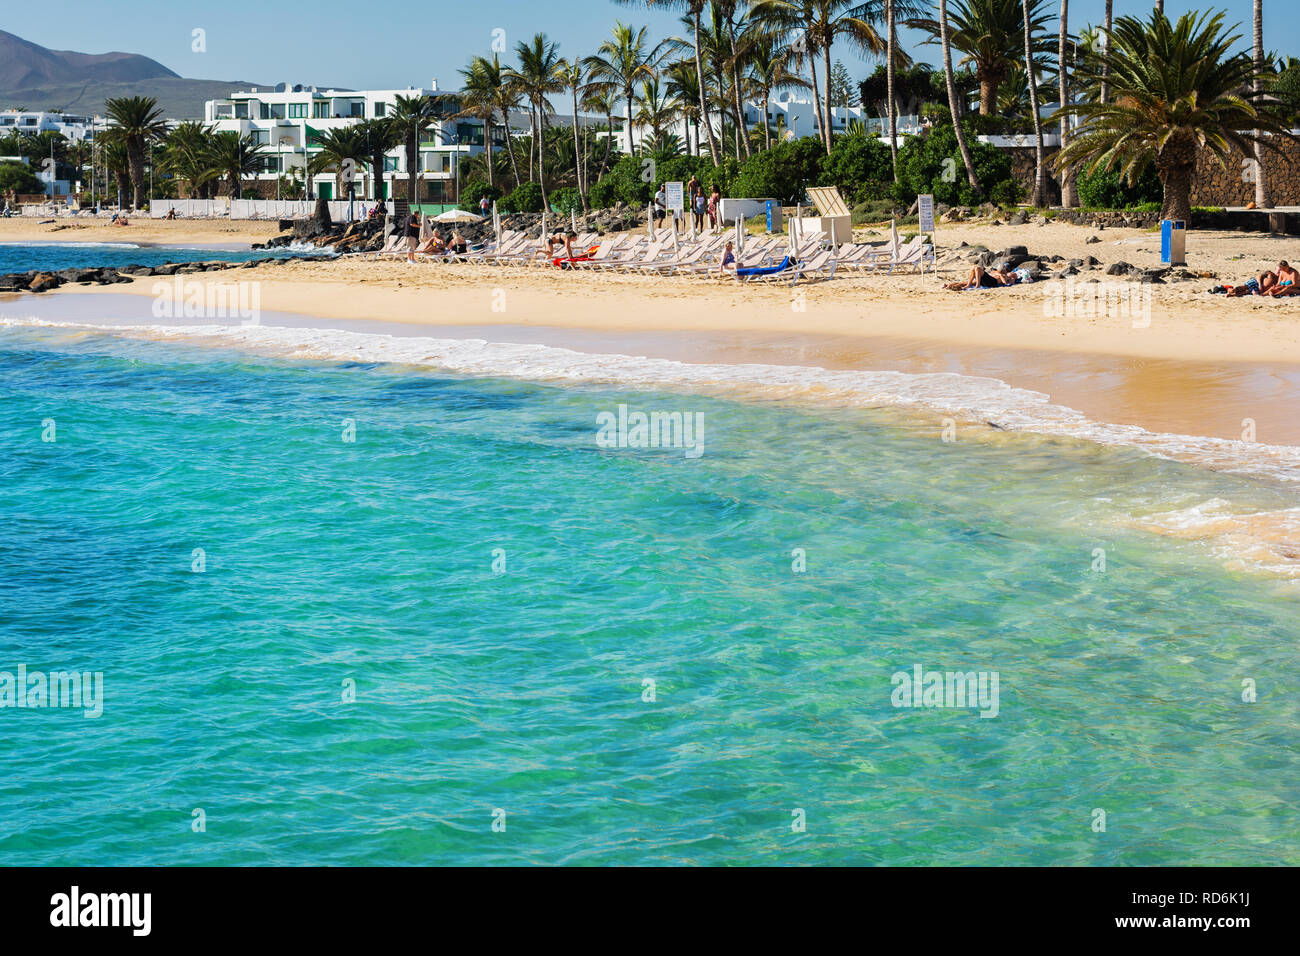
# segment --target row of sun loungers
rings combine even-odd
[[[479,265],[502,265],[525,268],[542,267],[553,268],[557,262],[572,270],[704,277],[733,275],[718,268],[726,242],[735,236],[731,230],[678,243],[676,248],[667,236],[652,240],[647,236],[602,237],[592,232],[575,239],[572,247],[585,253],[572,259],[563,259],[562,250],[548,251],[546,244],[519,232],[505,231],[500,245],[461,253],[416,254],[422,261],[448,261]],[[803,235],[792,253],[787,237],[746,237],[744,250],[736,254],[737,277],[746,282],[797,281],[801,279],[832,278],[836,271],[891,274],[900,268],[922,271],[934,264],[933,248],[921,235],[895,249],[892,244],[844,244],[837,248],[826,245],[823,233]],[[376,256],[406,255],[405,239],[395,235]]]

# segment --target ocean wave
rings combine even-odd
[[[21,242],[0,242],[0,247],[29,247],[36,246],[44,248],[48,247],[69,248],[82,248],[86,249],[99,248],[128,249],[139,249],[144,247],[139,244],[127,242],[63,241],[33,240]]]
[[[1259,511],[1245,510],[1224,499],[1214,498],[1189,507],[1127,520],[1128,526],[1156,534],[1203,543],[1229,567],[1241,570],[1262,569],[1287,578],[1300,579],[1300,508]]]
[[[139,338],[221,345],[287,358],[397,364],[436,369],[469,376],[511,378],[546,383],[696,391],[755,398],[852,407],[893,407],[968,423],[988,424],[1005,431],[1034,433],[1140,449],[1150,454],[1228,473],[1292,482],[1300,482],[1300,447],[1150,431],[1137,426],[1094,421],[1078,410],[1052,403],[1047,394],[1013,386],[1000,379],[951,373],[912,373],[761,364],[700,364],[619,353],[588,353],[555,346],[383,334],[350,330],[234,325],[157,326],[147,325],[104,325],[27,318],[0,318],[2,326],[41,326],[126,335]]]

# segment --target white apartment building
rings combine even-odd
[[[776,93],[768,104],[768,126],[773,139],[794,139],[819,135],[815,105],[812,96],[796,95],[788,90]],[[834,107],[831,111],[832,132],[837,133],[845,132],[851,122],[862,121],[869,130],[879,133],[884,131],[880,120],[867,114],[861,107]],[[690,129],[686,121],[679,121],[668,132],[676,135],[691,154],[704,154],[708,148],[707,135],[701,127],[698,131]],[[763,126],[763,104],[759,102],[742,103],[746,122],[750,129],[761,131]],[[623,152],[629,152],[628,136],[625,130],[616,131],[614,143]],[[633,134],[638,144],[651,136],[650,128],[635,124]],[[908,118],[900,117],[899,128],[900,137],[909,131]],[[714,125],[715,135],[719,127],[715,112]]]
[[[61,112],[37,111],[3,110],[0,113],[0,136],[7,135],[15,131],[34,134],[47,131],[59,132],[69,140],[75,142],[93,139],[95,125],[102,127],[106,125],[102,119],[66,114]]]
[[[397,97],[439,93],[435,79],[430,88],[355,91],[282,84],[233,92],[225,98],[207,101],[204,120],[219,130],[248,134],[265,147],[263,165],[257,179],[274,183],[280,175],[295,171],[301,180],[307,157],[320,151],[311,141],[314,134],[389,115]],[[432,202],[451,201],[458,192],[460,160],[484,150],[484,122],[469,118],[436,122],[422,135],[419,145],[420,200]],[[357,171],[356,199],[404,197],[407,171],[404,147],[388,151],[382,183],[375,183],[369,163]],[[337,199],[337,178],[332,172],[312,176],[312,198]],[[493,127],[494,147],[504,144],[504,129]]]

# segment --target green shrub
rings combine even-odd
[[[889,196],[893,178],[889,147],[874,137],[849,135],[836,138],[830,154],[822,161],[821,185],[837,186],[848,204],[854,204],[885,199]]]
[[[1105,209],[1133,209],[1142,204],[1156,203],[1158,208],[1163,198],[1162,186],[1153,165],[1148,167],[1131,187],[1123,181],[1119,173],[1101,168],[1092,173],[1081,172],[1076,179],[1079,202],[1084,208]]]
[[[484,179],[472,179],[465,183],[461,190],[461,200],[459,208],[464,210],[479,213],[479,203],[482,197],[486,196],[490,203],[502,199],[503,191],[497,186],[488,184]]]
[[[775,144],[772,149],[757,153],[744,163],[731,185],[728,195],[741,198],[774,198],[788,205],[803,201],[805,189],[821,181],[823,161],[826,157],[825,149],[819,139],[812,137]]]
[[[12,190],[19,194],[34,194],[46,192],[46,185],[32,171],[30,167],[23,163],[11,162],[0,163],[0,192],[6,192]]]
[[[499,202],[499,210],[508,213],[537,213],[542,211],[543,201],[541,186],[534,182],[526,182],[521,184],[511,193]]]
[[[556,213],[567,217],[571,213],[582,214],[582,203],[581,196],[576,187],[565,187],[551,192],[548,197],[551,209]]]
[[[596,208],[608,208],[620,202],[639,207],[645,207],[653,197],[655,190],[654,175],[657,171],[652,157],[644,157],[627,155],[618,159],[611,167],[603,178],[589,188],[589,203]]]
[[[985,200],[1014,203],[1018,201],[1022,190],[1012,176],[1010,156],[1004,151],[992,145],[978,141],[971,130],[965,129],[968,147],[978,180],[985,191],[983,197],[970,187],[953,128],[948,124],[935,127],[926,137],[911,136],[899,151],[898,160],[899,183],[893,188],[896,199],[910,205],[918,194],[933,193],[936,202],[954,206],[970,206]]]

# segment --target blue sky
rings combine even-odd
[[[188,0],[131,0],[118,16],[107,16],[103,0],[59,0],[56,16],[44,16],[42,7],[27,5],[28,21],[9,20],[3,28],[47,47],[93,53],[117,50],[148,55],[184,76],[198,78],[338,85],[353,88],[398,88],[425,85],[435,76],[443,89],[458,86],[458,71],[472,53],[489,52],[493,29],[505,29],[509,47],[541,30],[560,43],[562,55],[592,53],[617,20],[650,27],[655,41],[681,31],[676,14],[602,0],[475,0],[468,3],[440,1],[376,5],[323,0],[302,3],[231,0],[219,3]],[[1300,56],[1300,38],[1283,24],[1289,6],[1274,2],[1265,4],[1265,28],[1287,42],[1271,42],[1266,31],[1265,49]],[[1070,6],[1071,27],[1100,22],[1104,0],[1075,0]],[[1251,0],[1228,0],[1215,5],[1228,10],[1230,20],[1243,23],[1248,42]],[[937,47],[916,47],[920,37],[909,32],[902,38],[916,57],[938,63]],[[844,51],[838,52],[856,81],[875,67]],[[191,52],[193,29],[206,30],[206,53]],[[1116,2],[1115,14],[1146,12],[1148,5]],[[1166,10],[1174,15],[1192,7],[1169,3]],[[382,13],[383,29],[374,25],[374,14]],[[405,25],[396,31],[390,25],[397,19]],[[1048,0],[1054,12],[1060,5]]]

